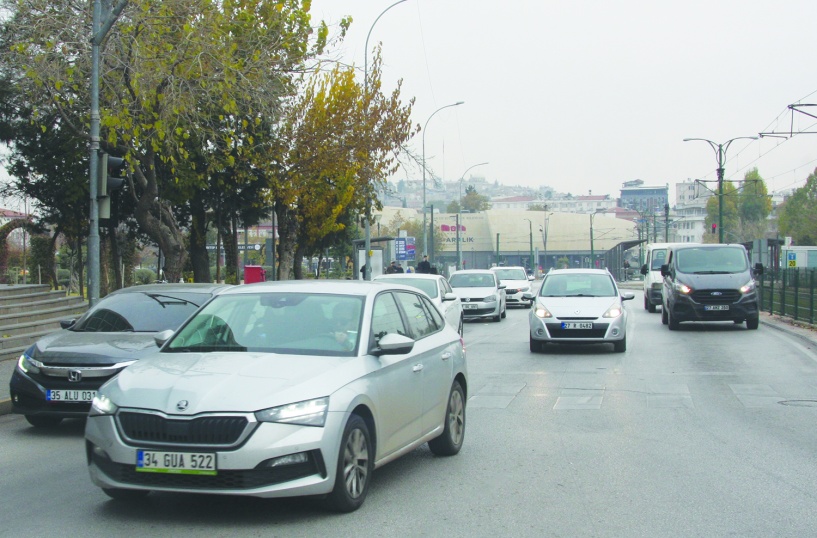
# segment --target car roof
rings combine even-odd
[[[255,283],[236,286],[223,291],[218,295],[228,295],[278,292],[351,295],[368,295],[388,289],[399,289],[417,293],[416,288],[396,283],[388,283],[381,280],[374,281],[328,279],[324,280],[312,279],[308,280],[293,280]]]
[[[417,273],[395,273],[391,274],[375,275],[372,280],[386,280],[400,278],[425,279],[437,280],[445,277],[439,274]]]
[[[486,269],[466,269],[464,270],[460,270],[456,271],[451,275],[456,274],[493,274],[492,270]]]
[[[494,266],[489,269],[489,270],[493,271],[505,269],[517,269],[526,270],[526,268],[521,266]]]
[[[180,293],[184,292],[191,293],[204,293],[215,294],[223,290],[235,287],[234,285],[225,284],[203,283],[159,283],[155,284],[149,284],[132,286],[116,290],[107,295],[133,293]]]

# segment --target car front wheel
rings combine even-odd
[[[529,348],[530,346],[530,351],[534,353],[538,353],[544,351],[544,343],[540,341],[536,340],[532,337],[529,337],[530,341]]]
[[[362,505],[368,492],[373,466],[372,458],[373,454],[370,432],[364,420],[357,415],[351,415],[345,427],[341,443],[336,472],[334,488],[327,498],[327,503],[330,508],[339,512],[352,512]]]
[[[614,344],[614,351],[618,353],[622,353],[626,351],[626,335],[625,338],[624,338],[619,341],[615,341]]]
[[[461,449],[464,439],[466,415],[464,391],[458,381],[454,381],[449,396],[445,420],[443,433],[438,437],[429,441],[428,445],[432,453],[441,456],[449,456],[457,454]]]
[[[759,326],[759,317],[754,317],[756,318],[750,318],[746,319],[746,323],[747,329],[752,330],[757,330]]]

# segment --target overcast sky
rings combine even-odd
[[[368,48],[383,42],[384,89],[389,91],[403,78],[403,97],[414,98],[413,123],[423,125],[438,108],[462,100],[465,104],[440,111],[429,122],[425,139],[427,164],[447,180],[458,180],[469,166],[488,160],[489,164],[469,171],[508,185],[551,186],[562,192],[618,195],[622,182],[640,178],[648,185],[671,185],[687,179],[716,179],[717,158],[706,142],[683,142],[683,138],[704,138],[719,142],[769,131],[790,131],[792,115],[787,106],[798,102],[817,104],[816,34],[817,0],[684,0],[680,1],[488,0],[407,0],[386,12],[373,28]],[[741,180],[746,171],[756,166],[772,192],[801,186],[817,165],[817,134],[801,134],[788,139],[736,140],[727,152],[726,179]],[[312,18],[335,22],[345,15],[352,15],[353,26],[335,56],[363,68],[366,36],[378,15],[397,0],[312,0]],[[817,131],[817,119],[794,113],[794,131]],[[396,177],[421,178],[419,169],[401,170]],[[422,134],[410,144],[421,154]]]

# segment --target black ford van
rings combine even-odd
[[[694,321],[732,321],[736,323],[746,322],[747,329],[758,329],[760,308],[759,297],[754,277],[762,273],[762,264],[756,264],[753,271],[746,250],[741,244],[677,244],[670,247],[667,254],[667,262],[660,267],[663,278],[662,297],[662,322],[672,330],[676,330],[681,322]]]

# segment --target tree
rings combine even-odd
[[[738,194],[737,189],[733,183],[728,181],[724,181],[723,186],[723,208],[722,225],[725,231],[735,232],[738,227],[739,218],[738,207]],[[715,194],[708,199],[706,207],[707,211],[707,216],[705,220],[706,231],[710,231],[713,224],[721,227],[721,219],[719,215],[719,195],[717,191]],[[717,242],[720,234],[718,233],[713,235],[705,234],[704,238],[704,242]],[[728,240],[725,233],[724,237]]]
[[[795,190],[792,196],[788,198],[778,210],[780,214],[778,224],[780,232],[786,236],[791,236],[796,245],[812,245],[817,244],[817,169],[808,176],[804,186]]]
[[[328,30],[321,24],[315,33],[310,26],[309,1],[213,0],[131,0],[103,43],[100,88],[102,147],[112,153],[125,156],[130,164],[129,189],[137,225],[158,244],[167,257],[168,277],[178,279],[187,255],[181,229],[170,204],[164,203],[157,172],[164,168],[175,183],[202,189],[210,172],[225,171],[257,147],[247,127],[278,118],[281,98],[292,92],[292,77],[326,47]],[[58,110],[65,126],[81,137],[88,139],[88,80],[91,72],[88,5],[64,0],[34,0],[10,5],[12,13],[4,25],[5,35],[15,34],[14,45],[3,54],[2,63],[26,74],[16,82],[32,104],[32,121],[46,130],[52,126],[42,122],[44,111]],[[199,156],[205,160],[206,167],[188,167],[192,140],[199,141]],[[226,190],[256,178],[237,172],[221,185]]]
[[[743,242],[764,236],[767,226],[767,219],[771,211],[771,201],[764,181],[756,167],[746,173],[738,189],[732,182],[724,182],[724,216],[723,221],[725,242]],[[707,201],[707,215],[706,222],[707,230],[711,229],[711,224],[718,224],[718,193]],[[708,234],[703,238],[707,242],[716,242],[720,234]]]
[[[462,200],[462,210],[467,211],[474,212],[474,213],[490,209],[491,205],[488,197],[479,194],[473,185],[469,185],[466,189],[466,193]]]

